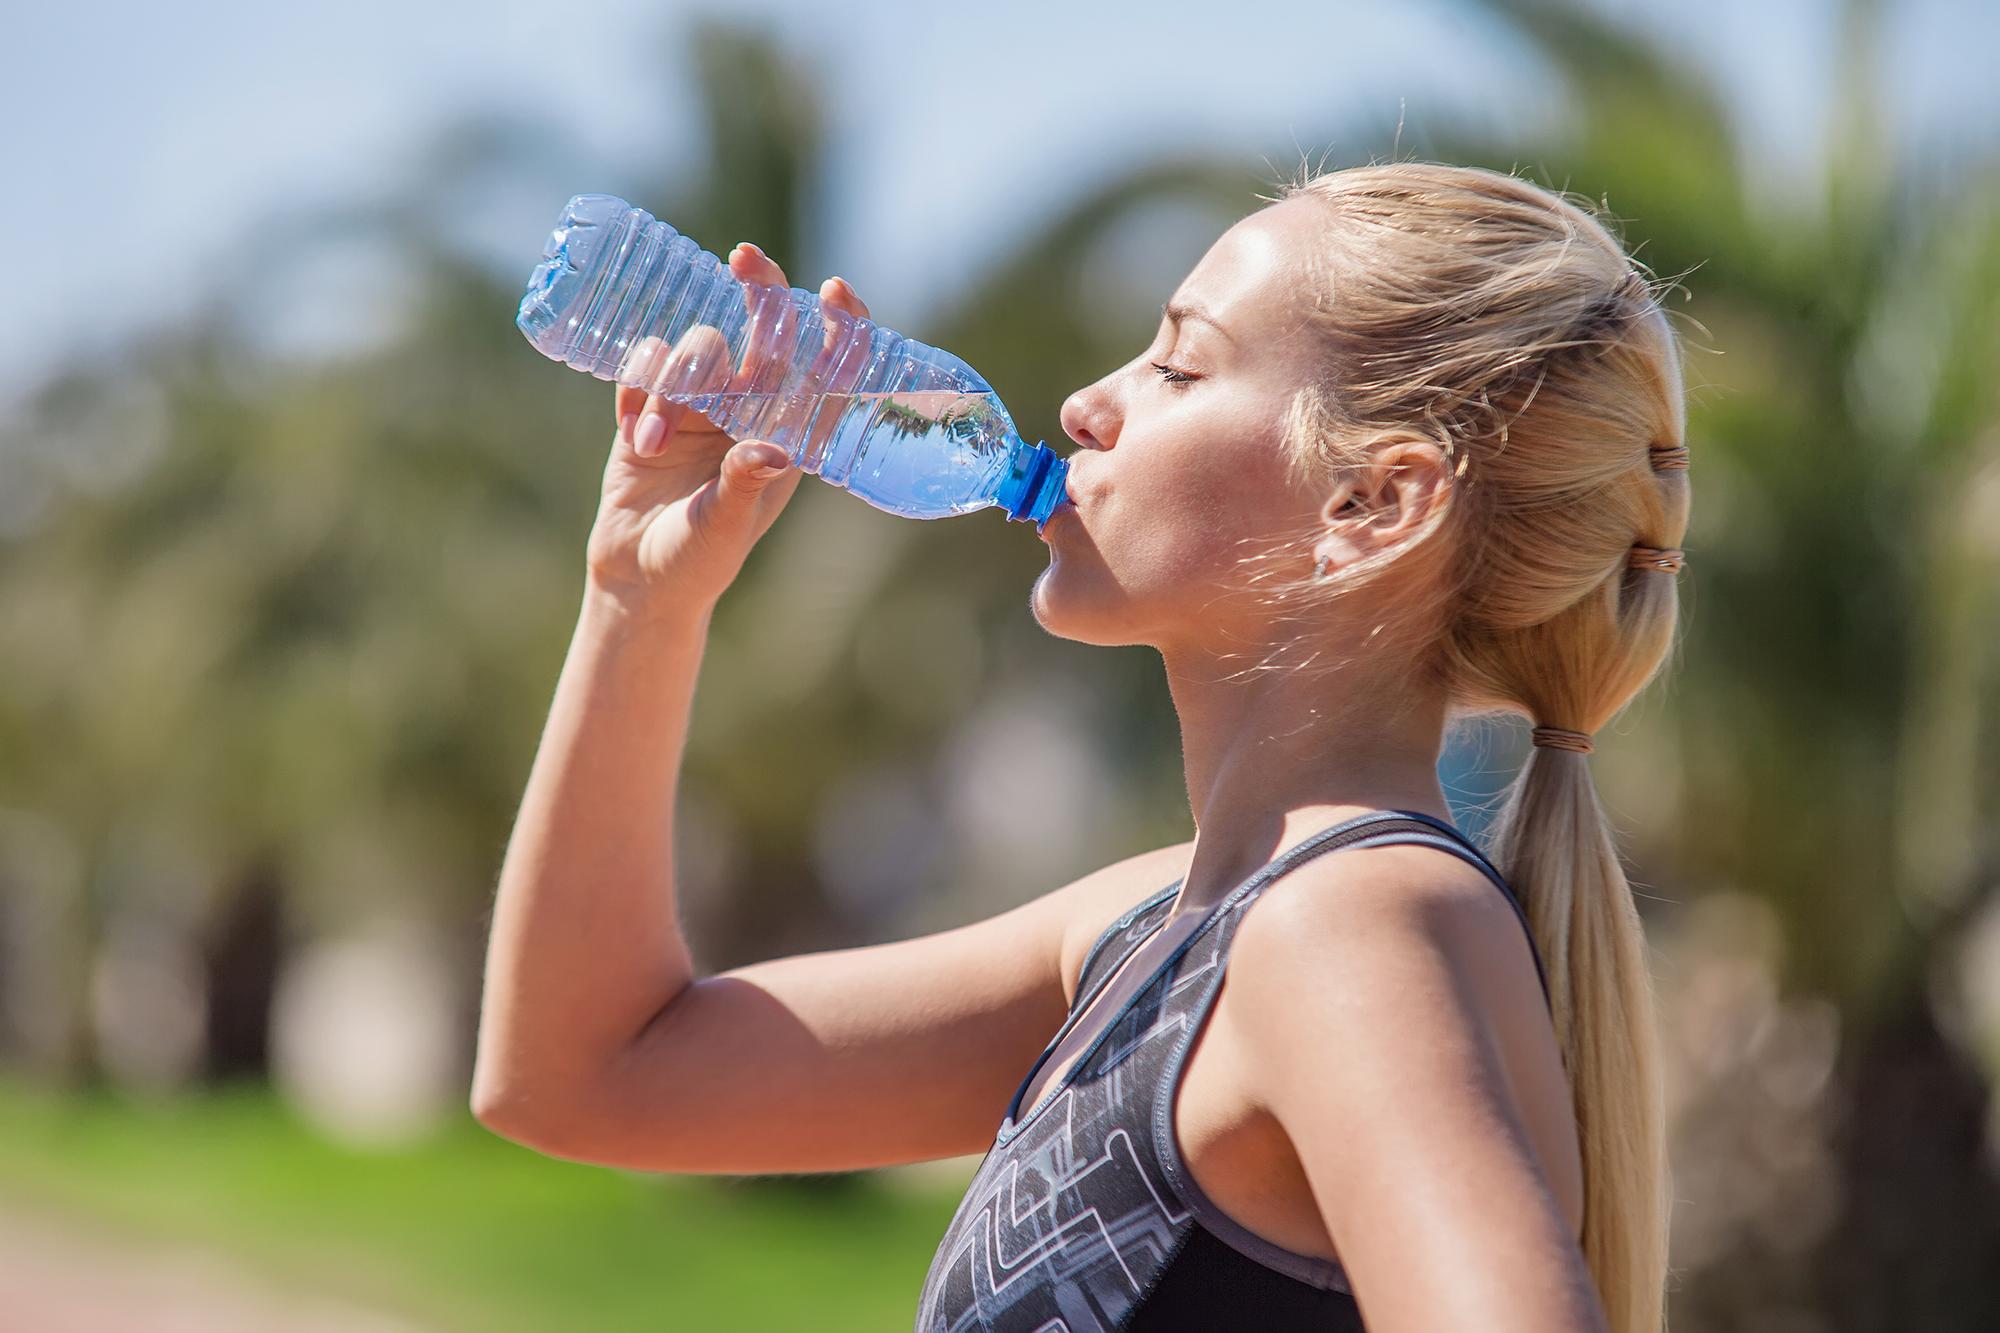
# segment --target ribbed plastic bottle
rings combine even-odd
[[[516,320],[524,334],[543,354],[596,376],[687,404],[735,438],[756,438],[783,446],[797,466],[894,514],[939,519],[998,504],[1011,520],[1041,524],[1064,498],[1067,462],[1044,444],[1023,441],[1001,399],[981,376],[954,355],[822,304],[806,290],[743,283],[725,263],[647,212],[609,194],[580,194],[569,199],[530,277]]]

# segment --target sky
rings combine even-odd
[[[0,413],[57,364],[136,330],[170,325],[226,280],[244,230],[278,210],[376,197],[397,187],[430,130],[467,108],[500,108],[545,119],[578,145],[561,181],[520,182],[466,221],[471,248],[523,281],[568,193],[620,189],[690,159],[689,84],[672,42],[690,15],[722,15],[766,25],[822,79],[832,152],[817,257],[854,283],[885,323],[911,323],[965,272],[1099,177],[1176,148],[1206,149],[1285,175],[1302,154],[1340,153],[1342,130],[1401,119],[1408,143],[1464,114],[1523,130],[1561,112],[1544,74],[1506,33],[1451,0],[1380,3],[1026,3],[986,6],[738,0],[734,4],[492,0],[473,5],[351,0],[335,4],[197,0],[186,5],[38,4],[10,23],[10,76],[0,93],[9,206],[0,211],[15,317],[0,324]],[[1704,66],[1749,127],[1746,149],[1776,200],[1812,176],[1833,81],[1831,5],[1807,0],[1594,0]],[[1912,0],[1892,8],[1882,59],[1892,135],[1910,151],[1944,155],[2000,140],[2000,86],[1988,68],[2000,42],[2000,6],[1981,0]],[[300,299],[322,312],[310,338],[363,337],[395,280],[359,258]],[[813,287],[824,273],[791,271],[793,283]]]

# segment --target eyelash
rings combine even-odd
[[[1177,370],[1170,366],[1160,363],[1149,363],[1168,383],[1178,385],[1188,384],[1200,377]]]

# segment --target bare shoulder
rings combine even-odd
[[[1191,840],[1143,852],[1111,864],[1076,881],[1064,888],[1066,923],[1059,953],[1066,998],[1073,1003],[1077,982],[1085,957],[1096,940],[1112,922],[1142,901],[1171,884],[1186,871],[1193,848]]]
[[[1311,972],[1356,987],[1364,982],[1392,988],[1418,970],[1444,962],[1470,994],[1546,1022],[1546,1009],[1528,936],[1512,904],[1485,873],[1456,855],[1420,845],[1389,845],[1315,857],[1272,883],[1244,916],[1232,947],[1232,971]]]
[[[1533,1163],[1573,1227],[1582,1205],[1573,1113],[1555,1035],[1524,924],[1498,886],[1476,867],[1435,848],[1393,844],[1317,857],[1278,879],[1246,910],[1232,944],[1227,981],[1215,1017],[1248,1052],[1256,1086],[1245,1091],[1299,1138],[1336,1125],[1342,1134],[1320,1165],[1340,1184],[1331,1199],[1373,1197],[1356,1179],[1409,1152],[1413,1159],[1449,1141],[1466,1151],[1517,1152]],[[1480,1127],[1497,1131],[1499,1139],[1482,1139]]]

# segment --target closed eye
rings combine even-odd
[[[1170,384],[1183,384],[1190,383],[1200,377],[1176,369],[1168,365],[1160,363],[1149,363]]]

